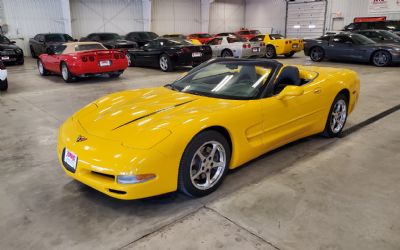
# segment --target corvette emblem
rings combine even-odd
[[[87,140],[87,138],[83,136],[79,135],[76,140],[76,142],[82,142]]]

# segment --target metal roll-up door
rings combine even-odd
[[[209,26],[209,32],[213,34],[223,32],[228,32],[237,31],[245,25],[245,0],[216,0],[211,3],[210,7]]]
[[[312,2],[288,2],[286,33],[287,37],[310,38],[314,38],[320,36],[324,34],[325,17],[326,9],[326,1],[316,1]]]

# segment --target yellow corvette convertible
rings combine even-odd
[[[276,61],[263,59],[237,59],[217,58],[209,61],[193,69],[186,75],[171,84],[155,88],[131,90],[110,94],[91,103],[66,120],[59,130],[58,157],[64,171],[71,177],[110,196],[121,199],[135,199],[157,195],[178,190],[195,197],[207,195],[219,187],[229,169],[235,168],[271,150],[303,137],[320,133],[332,138],[341,133],[349,113],[353,111],[359,95],[359,79],[355,72],[344,69],[297,66],[286,66]]]
[[[270,59],[274,58],[278,55],[283,55],[286,57],[292,57],[296,53],[302,51],[304,48],[304,41],[301,39],[294,39],[286,38],[279,34],[265,34],[263,35],[259,35],[251,39],[250,41],[257,42],[261,41],[265,43],[266,47],[266,58]]]

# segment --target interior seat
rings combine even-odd
[[[281,92],[285,87],[289,85],[300,86],[302,81],[301,80],[299,70],[297,67],[293,66],[287,66],[282,69],[282,70],[279,76],[276,81],[274,89],[274,94],[277,94]]]

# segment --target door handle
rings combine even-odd
[[[318,88],[314,89],[313,93],[314,91],[314,94],[320,94],[322,90],[320,89],[322,88]]]

